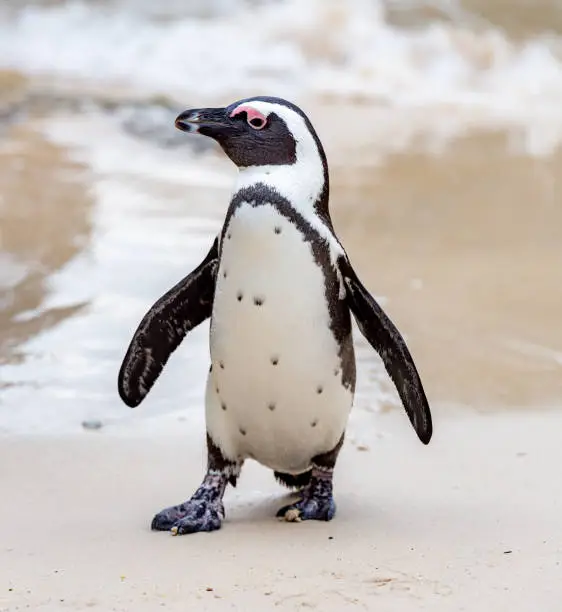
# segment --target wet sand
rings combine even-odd
[[[77,304],[64,308],[41,309],[47,293],[49,278],[87,247],[91,231],[90,216],[92,204],[82,166],[70,160],[68,152],[46,140],[29,125],[12,126],[0,143],[0,199],[1,205],[0,244],[6,293],[3,298],[0,310],[0,363],[21,358],[17,347],[29,338],[77,313],[83,305]],[[21,317],[26,313],[36,312],[36,316]]]
[[[562,329],[559,323],[562,306],[562,211],[561,152],[542,160],[511,152],[503,135],[469,136],[450,145],[442,155],[408,153],[391,156],[378,168],[335,175],[344,184],[333,191],[335,223],[357,268],[375,294],[388,296],[387,310],[407,335],[432,398],[489,409],[499,405],[518,406],[559,404],[562,397]],[[355,181],[360,184],[355,193],[348,190]]]

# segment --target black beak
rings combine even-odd
[[[194,133],[200,133],[209,136],[214,136],[229,125],[229,120],[226,114],[226,109],[222,108],[205,108],[203,109],[193,109],[182,112],[175,120],[175,126],[182,131]]]

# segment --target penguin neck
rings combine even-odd
[[[235,194],[244,189],[260,184],[267,186],[286,199],[294,209],[301,213],[305,218],[316,215],[329,220],[328,204],[329,196],[329,182],[327,165],[318,154],[315,159],[298,159],[294,164],[280,165],[271,165],[244,167],[239,168],[238,178],[234,190]]]

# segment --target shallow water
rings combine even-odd
[[[557,40],[538,35],[550,26],[558,32],[560,4],[543,2],[537,18],[528,22],[524,1],[504,12],[498,3],[465,2],[471,16],[420,4],[381,12],[380,3],[349,3],[346,22],[335,3],[308,4],[289,32],[276,30],[277,60],[265,54],[266,74],[252,61],[264,41],[249,37],[235,67],[238,85],[189,72],[199,88],[178,81],[174,60],[199,6],[166,4],[168,15],[135,11],[125,2],[27,4],[25,19],[18,11],[0,19],[0,63],[16,69],[0,73],[0,429],[5,432],[77,430],[85,418],[116,427],[152,417],[202,418],[203,383],[208,366],[207,324],[189,334],[142,408],[130,412],[118,400],[116,374],[132,332],[151,303],[199,262],[206,252],[225,210],[235,169],[208,142],[173,131],[173,116],[186,106],[229,102],[238,93],[261,91],[293,97],[306,108],[325,143],[332,171],[332,219],[359,273],[406,336],[433,405],[438,411],[455,404],[485,410],[503,407],[559,405],[562,394],[562,239],[561,185],[562,77],[555,51]],[[357,443],[378,431],[376,412],[400,406],[378,359],[358,335],[359,387],[350,436]],[[237,39],[248,9],[235,1],[207,5],[206,27]],[[260,5],[271,33],[280,10],[297,18],[290,2]],[[324,46],[306,24],[315,15],[329,29]],[[357,26],[362,16],[376,34],[376,48],[357,50],[369,31]],[[494,71],[486,72],[477,51],[486,40]],[[134,21],[138,36],[112,48],[121,27],[130,32]],[[92,23],[77,36],[60,37],[89,16]],[[115,30],[104,30],[109,18],[99,7],[112,7]],[[217,54],[211,66],[222,74],[225,55]],[[425,65],[416,62],[415,50],[427,52]],[[159,48],[153,62],[141,63],[155,46]],[[354,49],[345,37],[353,30],[358,38]],[[114,54],[111,66],[104,62],[107,48]],[[24,41],[34,40],[33,53],[27,53]]]

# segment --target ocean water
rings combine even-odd
[[[466,126],[503,125],[522,129],[524,147],[536,154],[552,151],[562,136],[562,36],[555,30],[562,25],[562,9],[559,0],[518,1],[507,5],[500,1],[422,0],[213,0],[171,1],[154,3],[143,0],[36,2],[5,0],[0,8],[0,66],[47,77],[51,87],[55,79],[96,87],[110,95],[113,88],[129,87],[141,95],[164,95],[182,103],[228,101],[234,98],[268,91],[291,99],[324,99],[373,105],[419,128],[439,130],[457,131]],[[516,37],[501,27],[504,20],[513,30],[513,20],[520,14]],[[532,13],[534,27],[523,36],[527,14]]]
[[[200,261],[221,222],[234,171],[212,146],[173,131],[173,115],[184,107],[226,104],[239,97],[263,93],[290,98],[318,115],[336,169],[366,165],[420,145],[435,153],[461,135],[484,131],[507,133],[512,151],[536,160],[549,159],[559,149],[562,131],[562,3],[540,1],[531,27],[526,27],[524,0],[504,8],[501,2],[342,0],[176,0],[158,3],[146,0],[42,1],[5,0],[0,6],[0,72],[18,77],[0,81],[0,88],[18,90],[0,110],[0,152],[4,169],[0,209],[0,432],[49,433],[80,430],[85,419],[117,428],[164,417],[202,419],[203,382],[208,368],[207,324],[192,332],[143,406],[132,413],[121,404],[116,392],[116,373],[132,332],[149,305]],[[350,438],[361,445],[380,429],[376,414],[399,404],[380,362],[357,333],[360,379]],[[411,288],[419,296],[425,284],[412,272]],[[512,341],[513,346],[536,346],[529,341]]]

